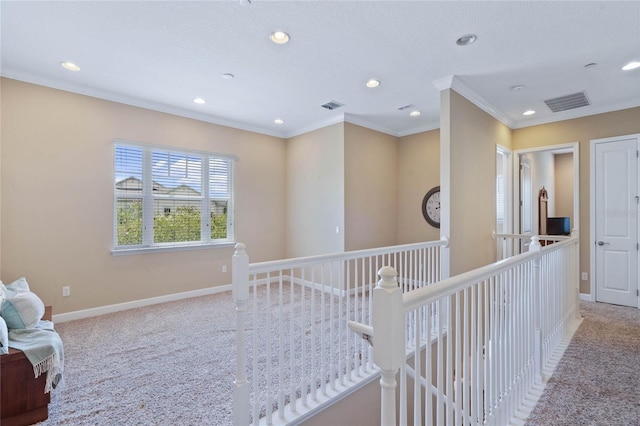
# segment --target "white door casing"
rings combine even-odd
[[[591,164],[592,246],[592,285],[595,289],[595,301],[620,305],[638,307],[638,288],[639,246],[638,233],[639,229],[638,206],[638,164],[639,134],[612,138],[593,140],[591,148]]]
[[[531,163],[528,157],[521,156],[520,161],[520,229],[521,234],[528,235],[532,235],[532,178]],[[528,239],[521,240],[522,245],[521,252],[528,252],[530,242]]]

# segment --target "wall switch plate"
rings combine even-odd
[[[227,265],[223,265],[222,268],[222,273],[226,273],[227,271]]]
[[[583,281],[587,281],[588,279],[588,273],[586,272],[582,272],[581,277],[581,278]]]
[[[63,297],[66,297],[70,296],[70,286],[63,286],[62,289],[62,293]]]

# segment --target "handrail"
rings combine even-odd
[[[493,239],[503,238],[524,239],[528,240],[535,235],[520,234],[497,233],[493,230],[492,235]],[[536,235],[540,240],[548,240],[561,241],[566,240],[571,238],[571,236],[551,235]]]
[[[438,299],[452,294],[462,289],[471,283],[481,281],[503,272],[517,265],[524,263],[531,258],[538,256],[540,253],[532,251],[520,254],[493,263],[449,278],[427,287],[420,288],[408,293],[403,293],[403,309],[407,312],[420,306],[434,301]],[[551,246],[546,246],[541,249],[542,252],[554,249],[558,249],[565,245],[570,245],[579,239],[576,235]],[[533,236],[531,240],[535,240],[539,237]]]
[[[381,425],[406,424],[412,409],[414,424],[512,424],[531,411],[529,401],[536,401],[543,386],[565,347],[566,338],[574,332],[579,319],[579,237],[577,232],[570,237],[558,239],[557,243],[541,246],[544,236],[532,236],[529,251],[423,287],[403,292],[398,286],[397,273],[393,267],[385,266],[379,270],[380,281],[373,291],[372,327],[355,329],[373,337],[373,358],[381,373]],[[413,386],[413,403],[408,392]]]
[[[437,282],[442,278],[441,264],[442,248],[448,246],[448,239],[441,240],[280,260],[251,263],[244,244],[238,243],[233,258],[233,298],[236,305],[236,357],[237,367],[234,391],[234,425],[282,424],[305,417],[344,392],[366,383],[379,371],[374,363],[372,347],[365,341],[349,332],[348,323],[361,322],[367,330],[372,329],[373,295],[378,269],[384,265],[395,268],[397,291],[406,291]],[[262,382],[264,375],[270,378]]]
[[[424,243],[413,243],[409,244],[351,251],[312,256],[278,260],[253,263],[249,264],[249,272],[254,274],[263,273],[284,268],[295,268],[299,267],[312,266],[316,264],[346,260],[351,260],[364,257],[373,256],[384,255],[423,248],[444,247],[448,246],[448,240],[444,237],[443,239]]]

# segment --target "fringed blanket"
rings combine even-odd
[[[56,388],[62,381],[64,366],[64,354],[62,341],[58,333],[54,331],[53,323],[50,321],[40,320],[34,329],[15,329],[9,330],[9,347],[23,351],[33,366],[34,372],[36,379],[40,374],[47,373],[46,379],[45,394]]]

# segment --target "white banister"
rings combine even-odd
[[[377,274],[382,266],[392,267],[393,293],[400,300],[395,338],[404,345],[404,317],[401,311],[401,293],[431,285],[441,279],[441,248],[447,244],[446,240],[436,241],[250,264],[244,245],[238,244],[233,258],[234,276],[234,299],[238,320],[237,339],[238,369],[235,380],[234,403],[234,424],[281,425],[304,421],[327,404],[339,399],[342,393],[350,392],[374,379],[381,372],[374,362],[374,352],[370,344],[372,333],[363,333],[369,342],[351,333],[347,324],[361,323],[365,330],[372,330]],[[403,365],[404,346],[397,346],[395,365]],[[394,374],[387,374],[383,382],[395,387]],[[424,328],[416,328],[416,334],[424,333]]]
[[[232,294],[235,305],[236,317],[236,340],[237,344],[236,363],[236,379],[234,382],[234,390],[233,394],[234,402],[233,421],[235,426],[245,426],[249,424],[250,405],[249,401],[250,391],[250,386],[247,380],[246,367],[245,315],[246,308],[249,295],[248,270],[249,258],[245,250],[245,245],[239,242],[235,247],[235,252],[232,259]]]
[[[406,356],[404,344],[404,318],[402,304],[402,290],[398,287],[396,271],[392,267],[385,266],[378,271],[381,278],[374,291],[373,300],[373,327],[375,331],[373,357],[373,361],[381,369],[381,425],[387,426],[396,425],[396,375]]]
[[[568,338],[576,329],[578,279],[579,241],[577,233],[570,238],[563,238],[542,246],[540,240],[549,241],[544,237],[532,236],[529,251],[436,283],[400,293],[392,269],[381,268],[381,279],[374,293],[373,328],[366,333],[373,336],[374,362],[381,368],[381,425],[394,425],[399,418],[401,424],[483,425],[522,424],[544,384],[544,378],[550,374]],[[395,361],[399,347],[406,351],[405,359],[399,367]],[[402,299],[402,318],[398,319],[397,296]],[[402,330],[390,331],[394,324],[402,324]],[[414,397],[408,399],[406,390],[413,391]],[[394,389],[400,385],[398,402]],[[396,339],[402,332],[402,342]]]

